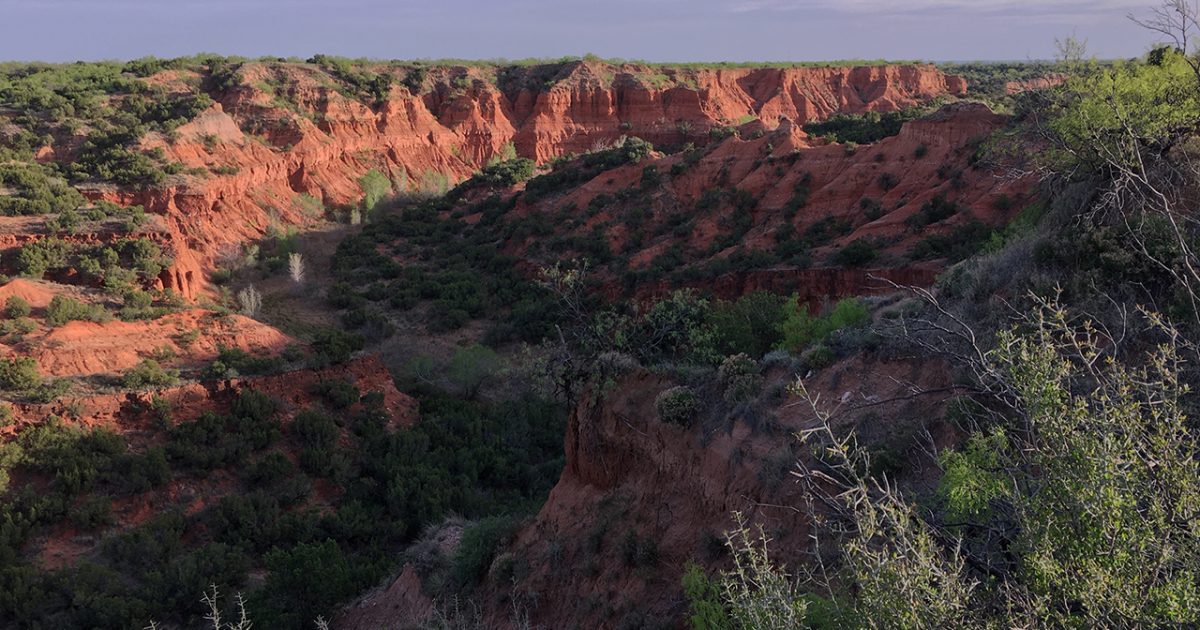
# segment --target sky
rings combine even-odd
[[[814,61],[844,59],[875,59],[949,61],[1051,59],[1055,54],[1055,39],[1071,36],[1087,40],[1089,53],[1100,58],[1132,57],[1144,53],[1155,38],[1126,18],[1130,12],[1144,16],[1157,0],[655,0],[0,0],[0,60],[66,61],[188,55],[201,52],[255,56],[271,55],[307,57],[315,53],[384,59],[468,58],[479,59],[550,57],[585,54],[655,61]]]

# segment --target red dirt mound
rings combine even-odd
[[[168,315],[156,320],[127,322],[115,321],[100,324],[80,321],[71,322],[41,334],[27,335],[29,355],[35,357],[43,375],[56,377],[116,373],[129,369],[151,355],[168,354],[178,356],[177,364],[192,365],[213,360],[221,347],[238,348],[259,356],[276,355],[294,342],[286,335],[269,326],[239,315],[219,316],[209,311],[195,309]]]
[[[4,305],[11,297],[20,297],[30,304],[34,308],[46,308],[56,293],[49,283],[24,279],[14,279],[5,284],[0,286],[0,306]]]

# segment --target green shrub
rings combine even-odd
[[[858,267],[871,263],[879,257],[879,253],[874,243],[867,239],[861,238],[853,241],[831,256],[831,263],[846,267]]]
[[[293,421],[292,430],[303,446],[307,448],[324,449],[330,449],[336,444],[338,433],[337,425],[330,416],[311,410],[304,410],[298,414]]]
[[[158,244],[146,237],[124,238],[115,245],[121,256],[129,260],[132,268],[141,274],[144,279],[151,280],[158,278],[162,271],[173,263],[171,257],[166,255]]]
[[[916,243],[910,251],[909,257],[919,260],[923,259],[946,258],[952,263],[966,258],[984,249],[985,245],[993,235],[993,230],[978,220],[974,219],[948,233],[931,235]]]
[[[18,295],[13,295],[6,300],[4,311],[7,318],[14,319],[18,319],[29,316],[32,310],[30,303]]]
[[[308,628],[317,617],[331,618],[335,610],[335,605],[357,593],[364,585],[359,574],[335,541],[327,539],[322,542],[302,543],[286,550],[277,548],[266,554],[265,561],[268,573],[261,592],[255,598],[263,612],[258,621],[264,622],[264,627],[279,628]]]
[[[159,184],[165,179],[165,174],[152,157],[132,148],[145,131],[145,127],[139,124],[124,128],[106,124],[93,130],[81,147],[74,161],[67,167],[73,181],[92,180],[110,182],[127,186],[151,186]]]
[[[783,213],[786,220],[791,221],[799,210],[807,206],[811,191],[812,176],[810,172],[804,172],[793,185],[793,194],[785,205]]]
[[[298,414],[293,421],[292,430],[303,447],[298,458],[301,468],[311,474],[321,476],[330,476],[343,465],[335,450],[339,431],[337,425],[332,418],[312,410],[305,410]]]
[[[493,186],[510,186],[529,179],[534,175],[536,164],[533,160],[526,158],[516,158],[488,165],[472,179]]]
[[[77,209],[86,202],[83,196],[74,188],[61,179],[52,175],[47,167],[34,163],[0,163],[0,188],[8,193],[0,196],[0,215],[38,215],[56,213],[69,213]]]
[[[629,567],[648,567],[658,565],[658,546],[652,537],[640,538],[632,528],[626,531],[621,541],[619,551],[624,564]]]
[[[944,196],[939,194],[922,205],[919,211],[905,219],[905,224],[914,229],[919,229],[934,223],[940,222],[958,213],[960,209],[956,203],[946,200]]]
[[[664,422],[686,426],[691,425],[700,409],[700,400],[690,387],[680,385],[665,390],[656,397],[654,404],[655,410],[660,420]]]
[[[178,382],[178,374],[176,370],[165,369],[156,361],[152,359],[145,359],[135,367],[128,370],[124,373],[121,380],[124,387],[132,389],[157,388],[173,386]]]
[[[235,400],[230,412],[236,417],[246,419],[256,423],[265,423],[271,421],[281,409],[282,405],[280,401],[263,392],[251,389],[246,389],[241,392]]]
[[[363,207],[369,210],[374,208],[392,192],[392,184],[386,175],[377,170],[372,169],[359,178],[358,182],[363,193]]]
[[[70,382],[66,379],[58,379],[51,381],[43,381],[39,386],[32,390],[25,392],[31,401],[36,403],[45,404],[56,401],[67,393],[70,388]]]
[[[511,516],[498,516],[483,519],[464,528],[459,546],[452,558],[450,572],[452,583],[460,589],[477,583],[485,577],[497,553],[518,528],[520,520]]]
[[[904,122],[915,118],[920,114],[919,110],[912,109],[887,113],[869,112],[862,114],[836,114],[823,121],[808,123],[803,126],[805,132],[811,135],[829,137],[840,143],[868,144],[899,133]]]
[[[360,100],[377,107],[386,101],[390,93],[393,76],[388,73],[376,73],[363,67],[360,63],[343,58],[317,54],[310,58],[307,62],[316,64],[341,82],[346,87],[338,89],[346,96]]]
[[[853,226],[848,220],[827,216],[810,225],[805,229],[804,239],[812,245],[817,246],[825,244],[837,237],[849,234],[853,231]]]
[[[823,344],[817,344],[801,353],[800,359],[803,364],[811,369],[822,369],[829,366],[836,360],[836,356],[831,348]]]
[[[485,346],[475,344],[455,351],[448,365],[448,372],[451,379],[466,398],[470,399],[475,397],[483,385],[500,371],[502,364],[500,357],[495,351]]]
[[[88,496],[70,510],[68,517],[77,528],[87,531],[110,525],[114,522],[112,511],[112,501],[109,497],[95,496]]]
[[[422,90],[428,74],[428,69],[424,67],[418,67],[410,70],[400,82],[414,94],[420,94]]]
[[[335,409],[344,409],[359,402],[361,397],[361,391],[352,383],[343,379],[322,379],[313,387],[313,393],[321,396]]]
[[[880,201],[869,197],[865,197],[860,200],[859,205],[863,212],[865,217],[870,221],[876,220],[883,216],[884,210]]]
[[[718,369],[717,375],[725,400],[733,403],[742,402],[750,399],[761,389],[762,381],[757,362],[744,354],[727,356]]]
[[[711,578],[693,561],[686,562],[682,583],[684,593],[689,605],[688,625],[695,630],[732,630],[734,626],[726,607],[721,583],[718,578]],[[724,547],[723,541],[717,543],[723,551]]]
[[[6,389],[16,391],[30,391],[40,386],[42,381],[36,360],[31,357],[15,357],[11,358],[0,358],[0,389]]]
[[[21,247],[17,255],[17,270],[23,275],[40,278],[48,271],[59,269],[67,266],[73,247],[65,241],[55,237],[51,237],[42,240],[29,243]]]
[[[62,295],[56,295],[46,309],[46,323],[51,326],[60,326],[71,321],[87,321],[99,323],[108,322],[111,318],[111,314],[101,305],[90,305]]]
[[[823,341],[836,331],[851,327],[859,326],[869,321],[869,311],[861,301],[855,298],[848,298],[838,301],[830,313],[822,317],[815,317],[809,313],[808,304],[800,304],[794,295],[784,308],[785,317],[780,329],[783,340],[781,345],[783,349],[794,351],[802,350],[811,344]]]
[[[297,470],[291,459],[281,451],[270,451],[250,464],[245,470],[245,479],[258,486],[268,486],[297,475]]]
[[[169,426],[173,415],[173,404],[167,399],[156,395],[151,398],[150,406],[151,410],[162,426]]]
[[[36,322],[30,318],[26,317],[10,321],[12,331],[20,335],[28,334],[36,330],[37,326]],[[3,325],[0,325],[0,329],[2,329]]]
[[[785,300],[782,296],[760,291],[742,297],[735,301],[719,301],[713,304],[708,313],[707,322],[712,328],[715,339],[715,350],[723,356],[743,352],[753,357],[760,357],[778,345],[780,339],[778,329],[784,314],[783,308]]]
[[[224,378],[230,378],[241,375],[256,375],[274,373],[282,369],[285,362],[279,357],[257,357],[240,348],[234,347],[219,346],[218,356],[215,362],[219,362],[224,369],[220,370]]]
[[[625,164],[636,163],[650,154],[653,149],[651,144],[639,138],[629,136],[621,146],[594,152],[583,155],[577,161],[554,167],[551,172],[531,178],[525,187],[525,196],[527,200],[532,201],[560,191],[593,178],[601,172]]]
[[[131,289],[122,296],[123,304],[118,314],[119,318],[125,321],[148,320],[160,317],[171,311],[169,307],[153,307],[153,296],[148,292],[138,289]]]
[[[311,344],[314,352],[313,363],[318,367],[334,364],[339,364],[348,361],[353,353],[362,349],[365,343],[364,338],[360,335],[330,328],[322,330],[316,334]]]

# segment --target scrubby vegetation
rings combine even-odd
[[[319,614],[328,618],[335,605],[374,584],[393,566],[395,550],[450,512],[476,518],[534,508],[558,477],[564,416],[559,406],[520,396],[503,403],[469,403],[432,391],[422,397],[423,421],[409,429],[387,430],[378,408],[368,404],[357,410],[304,411],[285,434],[281,429],[279,402],[253,392],[242,393],[227,416],[209,414],[165,429],[165,446],[132,452],[114,433],[76,429],[56,420],[26,431],[0,457],[3,472],[14,469],[45,473],[51,481],[47,493],[13,488],[0,509],[9,526],[1,543],[0,610],[6,620],[25,625],[51,621],[62,627],[140,627],[148,622],[177,623],[204,614],[196,595],[215,583],[223,592],[249,592],[248,608],[256,622],[277,628],[308,628]],[[106,540],[96,559],[56,572],[39,571],[19,551],[30,537],[68,515],[77,499],[92,497],[105,504],[116,498],[153,490],[174,479],[197,483],[217,468],[243,471],[239,488],[193,516],[168,511]],[[329,478],[344,494],[329,511],[310,503],[311,475]],[[130,387],[159,383],[158,370],[144,364],[126,376]],[[299,471],[280,452],[294,439],[301,452]],[[267,577],[261,588],[249,589],[247,579],[250,570],[265,570]],[[20,380],[19,368],[4,375]],[[463,568],[464,579],[479,570]]]
[[[307,61],[317,65],[338,79],[341,83],[340,89],[346,96],[376,105],[385,101],[391,89],[393,77],[386,73],[377,73],[345,58],[322,55],[315,55]]]
[[[102,323],[111,319],[111,314],[101,305],[88,304],[62,295],[56,295],[46,309],[46,323],[51,326],[60,326],[72,321],[88,321],[98,323]]]
[[[163,270],[172,264],[172,258],[158,244],[146,237],[125,237],[105,245],[88,245],[71,243],[55,236],[31,242],[18,249],[15,256],[15,266],[21,274],[36,278],[77,269],[113,294],[124,294],[139,287],[152,284],[159,276]]]
[[[920,109],[881,113],[869,112],[862,114],[836,114],[825,121],[806,123],[803,128],[809,135],[827,137],[839,143],[868,144],[899,133],[904,122],[917,118],[921,113]]]
[[[130,389],[159,388],[171,386],[178,382],[178,372],[164,368],[156,361],[152,359],[146,359],[126,372],[121,379],[122,385]]]
[[[686,386],[679,386],[665,390],[658,395],[654,402],[655,411],[663,422],[686,426],[691,424],[700,408],[700,401],[694,391]]]
[[[536,163],[528,158],[514,158],[509,160],[493,163],[485,167],[475,178],[482,182],[494,186],[509,186],[530,179],[534,174]]]
[[[468,211],[483,216],[473,227],[440,215],[451,206],[458,190],[475,185],[473,179],[441,199],[410,203],[366,226],[361,234],[343,242],[333,258],[333,271],[340,282],[330,290],[328,299],[333,306],[344,309],[343,321],[348,327],[361,330],[369,337],[387,337],[393,328],[386,313],[393,310],[408,311],[425,302],[429,305],[428,327],[435,332],[459,329],[474,319],[486,318],[494,321],[488,342],[495,343],[513,340],[540,341],[549,324],[545,296],[536,290],[531,280],[515,270],[514,259],[499,252],[497,228],[513,201],[489,196]],[[392,257],[381,254],[376,245],[383,245]]]
[[[9,163],[0,165],[0,189],[5,189],[9,193],[0,197],[0,215],[38,215],[42,214],[71,212],[83,205],[85,201],[82,195],[64,181],[58,178],[44,166],[30,163]]]
[[[154,68],[185,67],[202,68],[204,63],[216,63],[213,59],[194,58],[165,62],[123,64],[108,62],[61,65],[0,63],[0,105],[20,114],[6,119],[20,130],[4,142],[0,149],[28,159],[38,147],[53,146],[59,136],[69,136],[79,129],[88,130],[85,140],[70,162],[47,166],[22,165],[6,167],[5,180],[14,176],[14,169],[23,169],[24,200],[18,209],[21,214],[45,213],[45,203],[62,208],[78,200],[67,192],[35,183],[56,170],[73,181],[98,180],[133,186],[160,183],[169,172],[179,172],[179,164],[168,164],[159,153],[141,151],[137,143],[150,131],[168,134],[213,104],[206,92],[175,93],[137,78]],[[49,169],[50,173],[38,176],[35,171]]]
[[[562,160],[552,168],[551,172],[533,178],[526,184],[526,198],[532,201],[591,179],[604,170],[628,163],[636,163],[648,155],[653,148],[650,144],[638,138],[633,137],[625,139],[619,146],[604,150],[588,153],[577,160]]]

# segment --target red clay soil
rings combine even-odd
[[[0,308],[12,297],[18,297],[26,301],[32,308],[39,309],[47,307],[58,291],[49,283],[25,279],[14,279],[5,284],[0,286]]]
[[[208,362],[216,358],[221,347],[241,349],[255,356],[274,356],[296,342],[274,328],[238,314],[218,315],[210,311],[193,309],[167,315],[155,320],[126,322],[117,320],[101,323],[73,321],[47,331],[26,335],[24,343],[29,355],[37,359],[42,376],[57,377],[119,373],[131,368],[152,355],[166,351],[178,358],[163,361],[169,365],[194,365]],[[198,334],[193,341],[184,336],[193,332]]]

